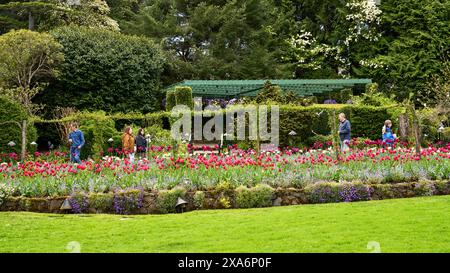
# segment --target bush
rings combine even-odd
[[[2,205],[4,201],[5,201],[11,196],[12,196],[15,190],[14,191],[14,187],[8,185],[3,183],[0,183],[0,206]]]
[[[203,208],[205,199],[205,193],[202,191],[196,191],[193,197],[193,201],[194,205],[197,209],[199,209]]]
[[[84,134],[85,140],[85,144],[81,152],[81,156],[85,159],[90,156],[97,160],[110,146],[121,147],[121,133],[116,130],[114,121],[102,111],[91,113],[86,113],[86,112],[76,116],[80,123],[80,129]],[[112,144],[107,141],[111,138],[115,141]]]
[[[374,139],[381,139],[381,129],[386,119],[392,119],[395,124],[395,119],[389,111],[387,107],[381,107],[350,105],[314,105],[305,107],[299,106],[288,106],[284,105],[280,107],[280,122],[279,129],[281,146],[289,146],[292,141],[294,145],[299,146],[306,144],[311,143],[310,138],[316,134],[327,136],[331,133],[331,129],[329,125],[329,118],[336,110],[336,117],[341,112],[345,113],[351,123],[352,131],[352,137],[360,137]],[[296,132],[295,137],[288,135],[292,131]]]
[[[85,193],[83,192],[74,191],[69,198],[69,202],[72,208],[72,212],[77,214],[82,213],[87,213],[88,211],[89,205],[89,201]]]
[[[371,186],[373,199],[381,200],[382,199],[389,199],[394,198],[394,194],[391,189],[391,185],[389,184],[374,184],[372,185]]]
[[[0,95],[0,122],[1,126],[0,135],[0,152],[14,152],[19,154],[21,149],[21,130],[16,123],[3,123],[12,121],[22,123],[23,120],[30,120],[25,110],[19,104],[8,99]],[[28,148],[30,148],[30,143],[36,140],[37,136],[36,130],[33,124],[28,123],[27,134],[27,140]],[[11,140],[16,144],[14,147],[10,147],[7,145]]]
[[[52,30],[50,34],[63,46],[63,52],[65,56],[65,60],[60,67],[60,75],[57,81],[51,84],[39,97],[39,101],[45,102],[50,109],[57,106],[74,107],[80,110],[103,110],[109,112],[128,112],[137,111],[147,113],[161,109],[162,92],[160,92],[160,78],[165,61],[161,50],[149,38],[126,35],[111,31],[91,28],[70,26]]]
[[[187,106],[192,109],[194,105],[193,100],[192,90],[191,87],[185,86],[177,86],[175,89],[175,97],[176,105],[183,105]]]
[[[168,90],[166,94],[166,111],[171,111],[173,107],[177,104],[175,95],[175,91],[173,90]]]
[[[344,183],[339,183],[339,193],[341,201],[346,202],[360,201],[364,201],[371,200],[371,188],[367,185],[364,184],[360,182],[355,182],[351,183],[348,182]]]
[[[325,203],[338,202],[342,199],[340,199],[338,183],[332,182],[320,182],[309,185],[305,187],[305,192],[310,203]]]
[[[352,98],[353,94],[353,93],[352,89],[348,88],[344,89],[343,88],[340,92],[340,99],[341,103],[345,103],[344,104],[348,102]]]
[[[413,190],[416,196],[431,196],[436,194],[437,192],[434,181],[420,181],[418,182],[413,184]]]
[[[89,207],[97,210],[97,212],[106,212],[111,210],[113,206],[114,196],[112,193],[90,193],[88,196]]]
[[[156,125],[145,128],[145,132],[151,136],[151,142],[147,145],[163,146],[167,146],[172,144],[172,140],[171,131],[169,130],[162,129],[162,128]]]
[[[250,188],[244,186],[240,186],[235,190],[236,204],[237,208],[246,208],[263,207],[272,206],[272,198],[274,189],[267,185],[259,184],[254,187]]]
[[[129,189],[127,190],[118,190],[114,192],[113,202],[114,208],[115,213],[120,214],[129,214],[142,207],[143,195],[143,189]]]
[[[186,193],[186,189],[179,187],[175,187],[174,189],[168,190],[163,190],[159,191],[156,201],[156,206],[161,213],[171,213],[176,211],[175,206],[177,202],[178,197],[183,198],[185,198],[184,197]]]
[[[281,102],[282,104],[283,100],[282,89],[277,85],[273,85],[268,81],[266,81],[263,88],[258,94],[255,100],[256,100],[257,103],[262,103],[277,102]]]

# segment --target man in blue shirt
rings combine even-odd
[[[68,138],[69,138],[69,143],[71,144],[70,149],[70,158],[71,162],[80,163],[81,163],[80,156],[80,151],[83,146],[85,143],[83,132],[79,130],[77,124],[75,123],[71,123],[70,128],[71,133],[70,131]]]
[[[349,146],[348,146],[351,139],[351,127],[350,123],[346,118],[345,114],[344,113],[340,113],[339,116],[339,122],[340,120],[339,129],[339,134],[341,142],[341,150],[343,151],[347,151],[349,148]]]

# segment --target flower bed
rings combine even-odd
[[[252,150],[231,149],[225,154],[215,155],[181,156],[173,157],[170,153],[140,160],[133,164],[127,160],[115,157],[105,157],[97,162],[85,161],[80,164],[69,164],[64,154],[46,155],[24,163],[4,162],[0,164],[0,203],[10,197],[47,198],[70,196],[76,212],[90,212],[90,202],[89,195],[104,195],[95,199],[96,204],[104,202],[104,211],[118,213],[128,213],[142,209],[145,193],[160,193],[170,197],[170,191],[181,187],[188,193],[219,191],[226,185],[227,191],[218,196],[215,205],[206,207],[255,207],[262,206],[256,200],[264,200],[263,204],[286,203],[275,198],[269,202],[267,195],[271,190],[293,188],[306,194],[297,203],[313,203],[370,200],[377,197],[384,190],[387,194],[381,194],[382,198],[416,196],[420,193],[397,192],[397,186],[420,181],[448,181],[450,177],[450,144],[442,147],[430,147],[422,149],[420,155],[415,154],[415,149],[403,147],[387,148],[367,145],[362,148],[356,146],[349,152],[343,154],[337,159],[331,148],[327,149],[290,149],[259,154]],[[420,187],[423,192],[432,194],[446,194],[445,191],[432,192],[433,188]],[[173,208],[169,209],[161,209],[164,202],[159,199],[159,208],[151,211],[173,212]],[[254,191],[260,194],[252,200]],[[170,203],[177,199],[172,195]],[[177,197],[184,195],[178,191]],[[236,199],[243,204],[235,204]]]
[[[180,187],[170,190],[153,191],[129,190],[111,193],[77,193],[69,196],[38,198],[22,197],[7,197],[0,206],[0,211],[27,211],[49,213],[64,213],[61,209],[63,202],[67,199],[71,205],[70,213],[105,213],[128,214],[155,214],[175,212],[175,206],[178,196],[187,201],[185,211],[200,209],[254,208],[261,207],[338,202],[349,202],[438,195],[450,195],[450,181],[419,181],[419,182],[388,184],[366,184],[359,182],[348,182],[344,183],[328,182],[317,183],[304,189],[288,188],[280,188],[274,189],[266,185],[258,185],[252,188],[240,187],[233,189],[225,187],[206,191],[188,191]]]

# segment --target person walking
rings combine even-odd
[[[349,149],[349,145],[351,138],[351,126],[350,121],[346,119],[346,115],[344,113],[340,113],[339,116],[339,122],[340,120],[339,129],[339,133],[341,149],[343,151],[348,151]]]
[[[145,137],[144,129],[143,128],[139,128],[138,132],[135,139],[136,149],[137,152],[140,158],[141,158],[145,157],[147,149],[147,140]]]
[[[382,129],[382,137],[383,143],[389,146],[392,146],[395,141],[396,137],[395,134],[392,133],[392,121],[390,120],[386,120]]]
[[[124,154],[129,156],[129,159],[132,164],[134,161],[134,153],[135,143],[135,139],[132,134],[132,128],[129,126],[127,126],[122,137],[122,149]]]
[[[78,127],[77,123],[73,122],[70,125],[70,132],[68,136],[69,141],[70,145],[70,160],[71,162],[80,164],[81,162],[80,158],[81,152],[81,148],[84,146],[85,142],[84,135],[82,131],[78,129]]]

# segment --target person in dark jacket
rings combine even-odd
[[[344,113],[340,113],[339,116],[339,122],[340,120],[339,129],[339,134],[341,143],[341,150],[343,151],[347,151],[349,148],[349,146],[348,146],[351,139],[351,125],[349,121],[350,120],[347,120],[345,115]]]
[[[143,128],[139,128],[138,132],[135,138],[136,149],[138,154],[141,157],[139,158],[145,157],[147,149],[147,141],[144,134],[144,130]]]
[[[83,132],[78,129],[78,125],[75,123],[71,123],[70,126],[70,131],[71,131],[68,136],[69,142],[71,144],[70,149],[70,158],[71,162],[77,163],[79,164],[81,163],[80,156],[81,148],[84,146],[85,142],[84,136]]]

